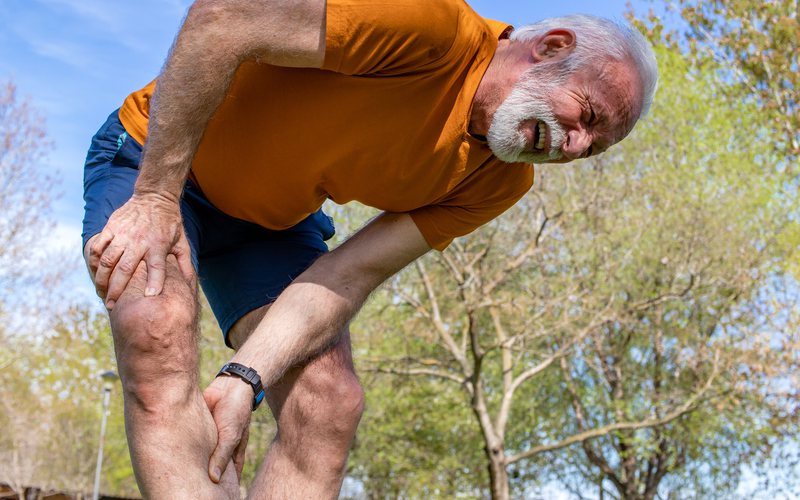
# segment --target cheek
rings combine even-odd
[[[574,126],[581,121],[584,111],[582,106],[573,99],[555,98],[552,103],[554,114],[557,120],[564,126]]]

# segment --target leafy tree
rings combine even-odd
[[[797,431],[797,386],[785,383],[797,367],[798,332],[791,293],[783,294],[778,286],[785,264],[797,258],[796,210],[783,193],[785,176],[771,168],[784,157],[768,142],[752,141],[772,127],[768,120],[759,121],[758,109],[752,102],[727,100],[719,89],[727,84],[711,66],[698,71],[675,52],[660,51],[663,81],[652,118],[633,140],[622,146],[607,161],[632,166],[627,179],[608,175],[584,193],[614,193],[590,209],[574,230],[590,235],[593,243],[586,266],[596,274],[591,283],[593,294],[606,294],[628,309],[628,319],[610,323],[572,356],[571,363],[562,363],[562,386],[569,397],[576,429],[648,414],[661,419],[666,402],[684,400],[692,410],[669,424],[644,430],[620,430],[596,440],[582,442],[584,478],[597,477],[598,488],[613,498],[653,498],[658,494],[687,494],[690,490],[700,497],[734,491],[743,464],[769,455],[772,447]],[[580,240],[574,232],[566,241]]]
[[[28,336],[17,336],[5,339],[5,345],[17,353],[6,369],[0,371],[4,423],[0,437],[9,444],[0,453],[6,453],[16,461],[0,460],[10,466],[7,470],[0,469],[0,478],[10,482],[21,496],[25,486],[36,486],[44,490],[72,491],[81,494],[90,492],[93,484],[101,415],[102,383],[97,374],[115,367],[109,327],[106,318],[85,307],[73,307],[57,320],[55,325],[44,336],[33,332]],[[136,494],[137,490],[132,475],[125,438],[121,396],[118,385],[114,392],[105,442],[102,491],[123,494]]]
[[[713,60],[730,83],[722,90],[730,95],[749,99],[757,105],[760,112],[768,117],[770,126],[766,130],[769,134],[758,139],[773,142],[788,155],[789,167],[798,176],[796,160],[800,154],[800,102],[797,97],[800,86],[800,8],[796,0],[671,0],[668,4],[681,15],[679,27],[682,37],[666,31],[659,17],[652,15],[641,23],[648,26],[651,37],[684,46],[695,60]]]
[[[769,456],[773,448],[797,430],[797,387],[788,379],[797,369],[798,326],[788,301],[778,301],[775,284],[786,263],[796,257],[798,234],[791,199],[781,195],[786,179],[771,166],[783,159],[772,143],[751,140],[773,126],[758,113],[758,102],[727,100],[716,67],[693,68],[675,51],[659,50],[663,78],[652,117],[630,138],[601,158],[574,166],[541,169],[536,189],[508,215],[438,255],[431,255],[391,282],[353,329],[380,329],[379,316],[403,341],[384,339],[380,332],[356,340],[368,344],[372,360],[363,367],[374,373],[399,375],[431,390],[370,388],[357,470],[376,499],[444,490],[446,477],[460,474],[447,460],[456,448],[428,448],[416,436],[439,431],[435,419],[417,419],[423,430],[404,419],[435,391],[448,419],[471,412],[473,430],[461,432],[466,465],[481,451],[486,473],[459,487],[463,495],[489,490],[493,498],[520,496],[546,478],[560,477],[580,495],[592,484],[601,497],[652,498],[688,490],[700,495],[734,489],[741,465]],[[386,478],[386,463],[396,467],[399,435],[385,442],[370,435],[373,428],[403,429],[410,429],[402,439],[439,469],[411,471],[387,494],[369,482]],[[391,415],[375,415],[368,402],[402,409]]]

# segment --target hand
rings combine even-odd
[[[147,279],[144,296],[154,296],[161,293],[166,276],[166,258],[169,253],[175,255],[180,269],[189,282],[194,279],[190,248],[184,234],[178,201],[159,194],[134,194],[125,204],[112,214],[104,229],[93,242],[88,254],[89,267],[94,276],[97,294],[105,300],[108,309],[112,309],[142,260],[147,266]]]
[[[222,376],[215,379],[204,392],[203,396],[216,424],[218,432],[218,439],[216,447],[210,458],[209,465],[209,477],[218,484],[228,463],[232,458],[239,480],[243,471],[246,447],[249,435],[249,428],[253,398],[253,390],[247,383],[235,377]]]

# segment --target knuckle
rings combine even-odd
[[[131,274],[133,273],[135,269],[135,264],[131,261],[126,261],[128,260],[120,262],[117,266],[117,269],[123,273],[126,274]]]
[[[113,268],[116,262],[116,258],[115,260],[110,254],[106,253],[99,259],[99,267],[107,268],[108,269]]]
[[[165,260],[161,258],[153,258],[147,261],[148,270],[160,271],[164,271],[166,268]]]

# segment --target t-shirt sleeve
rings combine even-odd
[[[323,69],[351,75],[383,74],[392,75],[416,72],[435,65],[453,48],[459,29],[459,19],[464,8],[463,2],[451,0],[427,0],[423,7],[419,0],[328,0],[326,12],[326,45]]]
[[[484,164],[462,182],[439,203],[414,210],[410,215],[428,243],[433,248],[440,251],[444,250],[455,238],[469,233],[500,215],[517,202],[532,187],[534,176],[533,165],[523,164],[509,164],[493,159]]]

